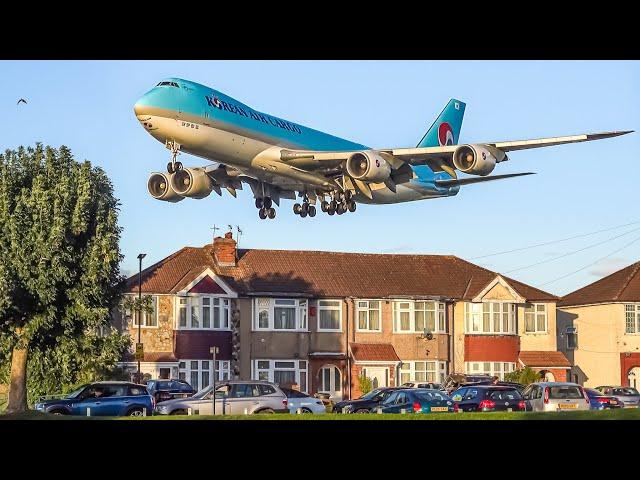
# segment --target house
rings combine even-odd
[[[334,399],[360,396],[359,376],[369,377],[374,386],[394,386],[410,380],[442,381],[449,372],[487,373],[500,377],[527,364],[558,380],[564,380],[570,364],[556,346],[555,296],[450,255],[402,255],[250,249],[237,249],[231,232],[202,247],[186,247],[142,271],[142,294],[152,295],[157,308],[152,315],[143,315],[141,330],[145,353],[141,368],[152,376],[182,377],[200,389],[212,381],[210,346],[220,347],[216,369],[219,378],[262,379],[295,386],[304,392],[329,394]],[[116,320],[137,339],[136,315]],[[128,280],[128,293],[137,294],[137,274]],[[138,366],[129,358],[123,364],[132,369]]]
[[[558,333],[564,339],[560,343],[561,349],[572,362],[572,380],[590,387],[605,385],[620,385],[640,388],[640,261],[612,274],[571,293],[562,298],[558,305]]]

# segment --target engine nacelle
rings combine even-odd
[[[383,182],[389,178],[391,173],[391,167],[387,161],[379,155],[370,151],[353,153],[348,159],[346,165],[347,173],[352,177],[359,180],[375,183]]]
[[[172,187],[170,179],[168,174],[159,172],[154,172],[149,177],[147,186],[149,192],[153,198],[174,203],[178,202],[184,199],[184,197],[178,194]]]
[[[453,158],[454,167],[462,172],[476,175],[485,176],[489,174],[494,170],[496,163],[507,160],[507,157],[505,153],[489,145],[461,145],[454,151]]]
[[[207,197],[212,192],[214,184],[212,179],[208,176],[203,168],[185,168],[174,173],[171,179],[171,184],[176,193],[185,197],[200,199]]]

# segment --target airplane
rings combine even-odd
[[[466,103],[452,98],[414,148],[372,148],[258,111],[219,91],[194,82],[178,78],[169,78],[161,81],[134,104],[135,115],[146,131],[170,150],[172,159],[167,165],[167,172],[152,172],[148,180],[148,191],[156,199],[169,202],[179,202],[185,198],[202,199],[214,192],[221,196],[223,187],[235,198],[243,183],[251,187],[260,219],[274,218],[281,199],[302,200],[293,205],[293,212],[303,218],[316,216],[316,204],[329,215],[356,211],[357,202],[369,204],[386,204],[455,196],[464,185],[534,174],[530,172],[490,175],[497,164],[509,160],[507,152],[602,139],[627,134],[633,131],[619,131],[525,140],[467,144],[458,144]],[[184,167],[177,157],[182,151],[213,162],[201,167]],[[459,179],[457,171],[470,175]]]

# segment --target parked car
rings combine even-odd
[[[615,397],[602,393],[597,390],[589,388],[584,388],[590,402],[590,408],[596,410],[600,410],[617,408],[621,408],[624,404]]]
[[[409,381],[411,382],[406,382],[401,385],[401,388],[422,388],[440,390],[442,388],[441,384],[433,382],[417,381]]]
[[[578,384],[566,382],[538,382],[528,385],[523,392],[523,396],[525,400],[528,411],[556,411],[579,410],[586,410],[590,409],[590,401],[584,389]]]
[[[215,399],[215,412],[218,416],[222,414],[235,415],[249,414],[266,413],[289,413],[287,397],[277,384],[265,381],[252,380],[248,381],[238,381],[234,380],[221,382],[216,384]],[[187,415],[190,408],[192,413],[202,415],[213,415],[213,386],[210,385],[190,397],[170,400],[158,403],[155,410],[157,414],[166,415]]]
[[[359,414],[370,413],[384,401],[388,397],[390,393],[398,389],[398,387],[382,387],[370,391],[357,399],[341,401],[335,404],[332,410],[333,413],[357,413]]]
[[[157,403],[175,398],[182,398],[194,395],[196,391],[190,384],[182,380],[152,379],[147,382],[147,389],[154,397]]]
[[[522,393],[526,386],[522,384],[516,382],[504,381],[498,381],[492,384],[499,386],[506,386],[515,388],[521,393]]]
[[[632,387],[614,386],[600,386],[595,389],[606,395],[612,395],[622,402],[624,408],[636,408],[640,407],[640,394],[637,389]]]
[[[59,415],[80,415],[101,416],[135,416],[152,415],[155,407],[155,401],[144,385],[127,382],[104,381],[84,385],[63,398],[38,401],[35,405],[35,409],[39,411]]]
[[[312,397],[300,391],[289,388],[280,387],[288,399],[288,408],[290,413],[297,414],[299,408],[302,413],[307,413],[322,414],[326,413],[326,407],[322,400],[321,400],[316,397]]]
[[[419,414],[440,412],[445,413],[453,413],[458,411],[457,405],[444,392],[434,389],[407,388],[393,391],[388,396],[381,404],[382,413],[419,413]]]
[[[497,377],[486,375],[470,375],[459,373],[452,373],[447,376],[444,381],[441,388],[449,394],[462,386],[471,385],[488,385],[493,383]]]
[[[452,400],[456,403],[460,411],[468,412],[477,411],[525,411],[526,405],[520,392],[517,388],[512,386],[490,385],[472,385],[459,388],[450,395]]]

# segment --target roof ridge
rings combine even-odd
[[[242,250],[246,252],[254,251],[261,252],[280,252],[303,253],[320,253],[333,254],[356,255],[387,256],[413,256],[436,257],[447,257],[455,259],[460,259],[456,255],[450,254],[440,254],[418,253],[387,253],[365,252],[346,252],[342,251],[320,250],[283,249],[271,249],[249,248],[240,248],[237,250]],[[205,248],[206,246],[200,248]]]
[[[151,265],[140,272],[141,277],[148,271],[152,270],[166,262],[176,257],[187,249],[194,248],[186,246],[173,253]],[[135,273],[126,279],[129,280],[133,278],[139,274]]]
[[[626,289],[633,278],[637,275],[638,271],[640,268],[640,261],[638,261],[624,268],[626,268],[633,267],[632,272],[627,278],[623,285],[614,297],[615,300],[618,300],[619,298]]]

